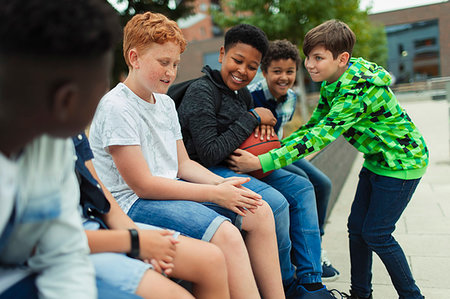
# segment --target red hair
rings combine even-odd
[[[124,29],[123,52],[126,63],[130,69],[131,65],[128,58],[128,53],[132,48],[136,48],[138,51],[143,49],[151,43],[163,44],[168,41],[174,42],[180,46],[180,53],[184,52],[187,43],[181,31],[176,22],[159,13],[146,12],[146,13],[135,15],[126,25]]]

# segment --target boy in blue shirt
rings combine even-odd
[[[274,128],[279,138],[283,138],[283,127],[291,120],[295,112],[297,97],[292,88],[295,82],[298,68],[301,62],[298,49],[297,47],[287,40],[276,40],[269,43],[268,51],[261,62],[261,68],[264,78],[251,84],[248,88],[252,95],[255,107],[264,107],[270,109],[276,118],[277,122]],[[306,159],[301,159],[285,167],[284,169],[302,176],[311,181],[314,187],[319,225],[321,238],[324,234],[324,226],[332,185],[331,181],[321,170],[317,168]],[[322,280],[327,281],[335,281],[339,276],[339,272],[331,264],[326,255],[326,251],[322,249],[321,260],[322,258]]]
[[[108,87],[109,77],[113,62],[113,50],[120,37],[120,25],[116,12],[103,0],[74,0],[58,1],[36,0],[1,0],[0,5],[0,127],[0,298],[98,298],[117,298],[121,292],[107,287],[97,293],[93,268],[88,257],[89,249],[78,211],[79,189],[74,171],[74,150],[72,142],[67,138],[86,126],[91,119],[99,100]]]

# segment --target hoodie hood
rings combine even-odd
[[[382,67],[374,63],[367,61],[362,58],[351,58],[348,69],[345,71],[337,81],[330,84],[327,82],[323,82],[323,86],[330,92],[342,87],[347,86],[352,86],[364,84],[369,83],[378,86],[389,86],[391,83],[391,75]]]
[[[201,71],[211,80],[211,82],[219,88],[224,90],[228,90],[231,91],[224,83],[219,70],[213,69],[208,65],[205,65],[202,69]]]

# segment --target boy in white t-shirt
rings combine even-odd
[[[225,179],[212,173],[188,157],[182,138],[174,103],[165,93],[175,78],[178,64],[186,43],[176,23],[159,14],[147,12],[133,17],[124,28],[124,56],[129,68],[129,73],[124,83],[120,83],[101,100],[91,126],[90,137],[91,146],[95,156],[94,165],[101,180],[114,196],[123,210],[135,221],[175,230],[192,237],[213,242],[223,251],[227,264],[231,298],[259,298],[259,291],[266,298],[280,298],[284,297],[279,266],[273,216],[268,205],[264,203],[259,195],[241,186],[249,179],[235,178]],[[239,231],[229,221],[246,231],[246,242],[248,253]],[[258,283],[257,288],[253,272]]]

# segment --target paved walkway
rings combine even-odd
[[[449,104],[445,100],[433,101],[427,97],[403,102],[399,95],[403,106],[424,136],[430,151],[430,164],[415,193],[412,200],[399,221],[394,235],[404,250],[419,288],[427,299],[435,299],[450,298],[450,191]],[[324,239],[324,246],[333,265],[341,271],[341,276],[336,282],[326,283],[329,289],[335,288],[342,291],[348,292],[350,284],[350,268],[347,231],[346,224],[357,183],[357,177],[362,164],[362,155],[358,155],[342,191],[332,211],[327,224]],[[390,299],[398,298],[386,270],[378,257],[374,253],[373,276],[373,294],[375,299]]]

